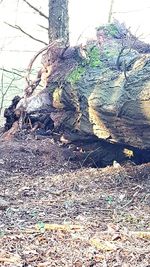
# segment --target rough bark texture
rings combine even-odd
[[[43,90],[38,94],[23,98],[17,105],[16,110],[21,109],[25,110],[30,122],[32,118],[32,113],[46,111],[51,117],[49,128],[54,133],[59,133],[60,140],[65,144],[74,143],[80,147],[81,140],[91,144],[84,147],[84,153],[79,153],[82,151],[76,151],[75,155],[79,158],[83,156],[83,162],[88,159],[92,159],[94,163],[101,162],[101,165],[105,166],[115,160],[124,160],[124,158],[132,158],[141,157],[140,162],[150,160],[150,54],[147,53],[149,46],[140,42],[121,26],[110,24],[109,26],[99,28],[97,32],[97,41],[91,41],[84,47],[69,47],[65,49],[60,43],[55,43],[46,52],[42,58],[42,62],[43,66],[40,79],[45,85]],[[142,155],[140,149],[147,149],[146,153]],[[92,147],[92,140],[95,142]]]
[[[69,25],[68,6],[68,0],[49,0],[49,41],[51,42],[56,40],[61,39],[63,40],[64,44],[68,44],[69,38]]]
[[[86,134],[93,134],[102,139],[107,139],[141,148],[150,148],[150,75],[150,58],[149,54],[144,56],[140,56],[133,65],[131,70],[127,71],[128,78],[126,80],[124,73],[116,70],[87,67],[80,80],[73,84],[69,83],[60,85],[60,80],[57,79],[59,75],[56,70],[48,85],[48,89],[52,97],[52,104],[56,109],[61,111],[65,110],[65,120],[62,116],[62,122],[63,126],[72,130],[77,130]],[[62,68],[65,68],[66,63],[64,60]]]
[[[62,50],[60,50],[60,56],[57,51],[57,59],[51,66],[51,71],[47,81],[46,90],[50,97],[52,106],[56,109],[55,113],[60,113],[60,121],[57,120],[57,127],[64,128],[73,131],[89,135],[94,135],[102,139],[146,149],[150,149],[150,58],[150,54],[142,54],[135,50],[136,44],[134,39],[134,50],[132,47],[132,37],[128,36],[127,33],[122,30],[119,32],[117,27],[112,26],[104,29],[99,29],[97,33],[98,38],[98,42],[88,44],[86,48],[68,48],[61,57]],[[50,59],[51,50],[45,56]],[[52,112],[52,117],[55,125],[55,119]]]

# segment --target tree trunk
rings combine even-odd
[[[110,8],[108,18],[108,23],[110,23],[112,19],[113,12],[113,8],[115,0],[111,0],[110,4]]]
[[[150,54],[142,54],[131,47],[132,40],[130,40],[129,36],[125,37],[125,31],[122,27],[110,24],[109,27],[100,28],[97,33],[97,43],[88,44],[86,48],[82,49],[82,47],[74,48],[69,48],[62,54],[63,49],[56,50],[57,59],[51,61],[53,49],[43,56],[49,59],[49,63],[51,67],[50,75],[47,79],[47,84],[45,88],[50,96],[51,102],[51,106],[56,109],[51,115],[55,125],[61,129],[73,132],[78,132],[84,135],[92,135],[104,140],[111,142],[124,144],[142,149],[150,149],[150,65]],[[56,113],[60,114],[60,116],[56,116]]]
[[[62,39],[65,45],[67,45],[69,41],[69,25],[68,6],[68,0],[49,0],[49,42],[56,41],[54,40]]]
[[[46,86],[40,93],[20,100],[15,110],[24,110],[27,117],[24,121],[29,121],[34,128],[35,119],[35,113],[40,111],[38,127],[42,124],[42,129],[47,129],[58,136],[60,141],[65,144],[74,143],[79,144],[82,142],[91,143],[84,147],[83,162],[90,158],[97,164],[97,158],[103,166],[113,162],[113,160],[121,161],[125,158],[140,158],[140,163],[146,155],[146,160],[150,160],[150,54],[139,53],[142,44],[142,50],[148,47],[139,42],[136,50],[136,43],[134,38],[134,48],[130,46],[132,42],[126,34],[123,28],[110,24],[109,27],[103,27],[98,30],[97,35],[97,41],[88,43],[86,47],[71,47],[64,49],[64,46],[56,43],[50,47],[43,56],[42,60],[43,68],[41,72],[41,80],[45,82]],[[47,116],[40,116],[44,111],[50,116],[49,124],[47,124]],[[92,146],[92,140],[95,142],[93,147],[94,151],[89,151]],[[141,154],[142,149],[146,150],[146,154]],[[75,154],[79,157],[80,151]],[[10,119],[8,116],[8,123]]]

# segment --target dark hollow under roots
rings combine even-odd
[[[150,150],[143,150],[133,147],[120,144],[116,144],[101,140],[94,136],[86,135],[70,132],[63,132],[61,128],[54,129],[54,122],[50,116],[50,111],[46,110],[42,110],[33,112],[29,114],[20,109],[15,108],[20,100],[20,96],[16,96],[12,101],[11,105],[5,109],[4,116],[6,118],[6,122],[4,127],[4,131],[7,132],[12,127],[14,122],[21,120],[21,127],[19,130],[19,132],[24,132],[26,136],[29,134],[33,134],[37,138],[41,139],[42,138],[49,137],[54,139],[54,142],[59,142],[60,145],[62,145],[64,153],[66,160],[77,162],[82,166],[99,167],[105,167],[111,165],[115,162],[124,163],[128,161],[132,162],[137,165],[150,162]],[[15,136],[18,136],[18,131]]]

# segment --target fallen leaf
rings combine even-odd
[[[109,242],[103,242],[103,243],[98,239],[94,239],[96,238],[90,240],[90,244],[94,246],[98,249],[104,251],[111,251],[116,250],[116,246],[113,244]]]
[[[41,224],[36,224],[35,228],[38,230],[44,229],[42,230],[46,231],[45,230],[51,231],[52,230],[69,231],[73,230],[75,231],[79,231],[83,230],[83,227],[79,225],[73,225],[65,224],[67,225],[53,224],[49,224],[39,223]]]
[[[130,235],[144,239],[150,239],[150,231],[140,231],[138,232],[134,231],[136,232],[133,231],[129,233],[132,234]]]

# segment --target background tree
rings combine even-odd
[[[30,1],[24,0],[23,0],[25,3],[37,13],[48,21],[48,28],[44,27],[40,25],[39,26],[47,30],[48,31],[49,43],[59,39],[63,40],[64,44],[68,44],[69,40],[69,24],[68,5],[68,0],[49,0],[48,3],[48,16],[44,14],[41,10],[30,3]],[[20,30],[23,30],[19,28],[21,27],[16,27]],[[23,32],[26,34],[28,33]],[[31,33],[30,36],[31,38]],[[38,38],[33,38],[36,39]]]
[[[108,17],[108,23],[110,23],[112,19],[113,11],[114,4],[115,0],[111,0],[110,5],[110,7]]]
[[[68,44],[69,40],[69,25],[68,6],[68,0],[49,0],[49,19],[48,17],[49,25],[49,31],[48,29],[49,36],[49,40],[50,42],[54,41],[58,39],[62,39],[65,45]]]

